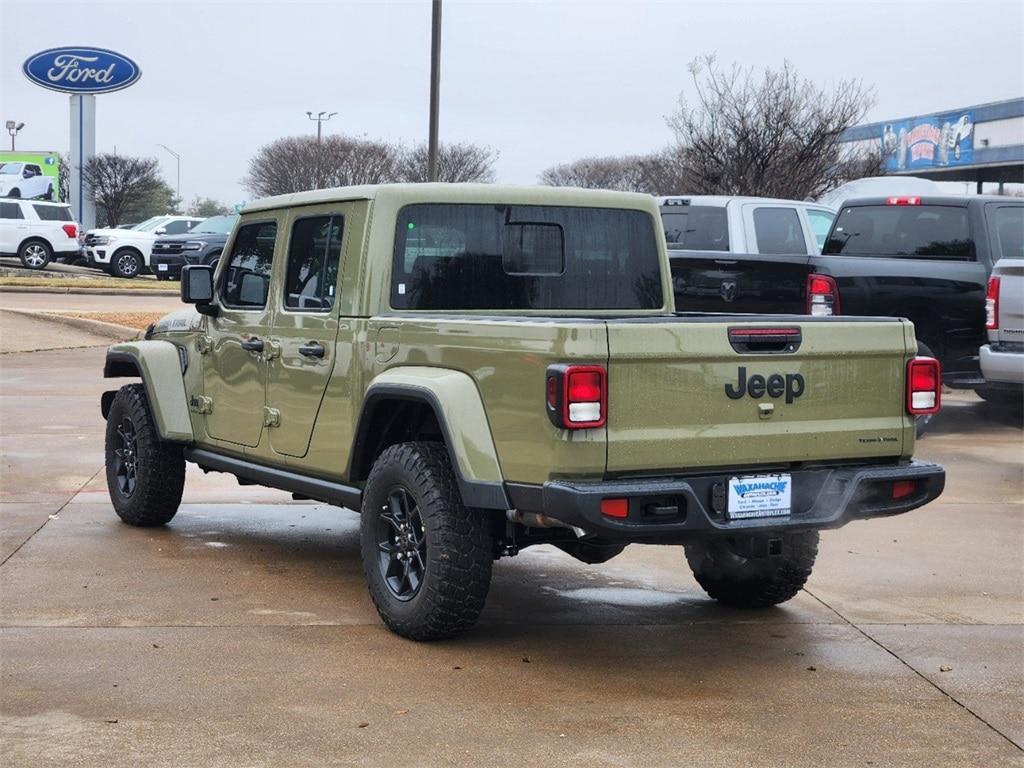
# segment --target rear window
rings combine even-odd
[[[33,208],[40,220],[47,221],[72,221],[72,216],[69,208],[61,206],[51,206],[34,204]]]
[[[879,205],[850,207],[842,209],[822,253],[827,255],[878,256],[970,260],[974,259],[974,246],[970,235],[966,208],[935,205]]]
[[[453,204],[422,204],[403,207],[398,216],[390,305],[396,309],[424,310],[609,309],[654,309],[663,306],[661,275],[655,232],[650,216],[641,211],[573,207]]]
[[[661,216],[667,244],[670,249],[678,249],[718,251],[728,251],[730,247],[729,240],[727,215],[725,207],[695,206],[676,206],[673,210],[663,212]]]
[[[988,206],[988,219],[998,250],[993,256],[993,261],[1003,258],[1024,259],[1024,206]]]

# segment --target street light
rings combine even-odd
[[[441,30],[442,4],[441,0],[433,0],[432,7],[430,89],[428,147],[428,181],[436,183],[438,175],[438,125],[440,62]]]
[[[177,169],[176,188],[176,196],[178,199],[179,205],[182,201],[180,191],[180,155],[170,148],[163,144],[157,144],[173,156],[176,160]]]
[[[6,128],[11,137],[11,151],[15,151],[15,137],[20,130],[24,128],[25,122],[17,123],[11,119],[6,122]]]
[[[307,111],[308,120],[309,119],[317,122],[317,142],[320,143],[322,134],[322,123],[330,120],[334,116],[338,114],[337,112],[328,113],[324,111],[319,112],[315,117],[311,111]]]

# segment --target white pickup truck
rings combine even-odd
[[[833,209],[820,204],[793,200],[731,196],[668,196],[658,198],[667,245],[670,251],[718,251],[749,254],[774,254],[815,255],[820,253],[836,213]]]

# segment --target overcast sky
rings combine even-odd
[[[872,3],[582,2],[508,3],[444,1],[440,140],[466,140],[498,149],[498,181],[531,184],[545,167],[582,156],[647,152],[672,140],[664,119],[675,107],[680,92],[690,92],[686,63],[702,53],[715,53],[723,63],[776,67],[789,58],[801,73],[823,84],[859,77],[878,90],[870,121],[933,112],[1024,95],[1024,2],[906,2]],[[68,97],[31,84],[21,73],[22,61],[37,51],[66,44],[111,48],[134,59],[142,68],[142,79],[125,91],[97,96],[97,150],[159,157],[169,184],[174,185],[174,160],[156,144],[164,143],[182,154],[181,190],[186,202],[198,194],[233,203],[249,197],[239,183],[255,150],[278,137],[316,132],[305,112],[338,111],[324,130],[410,142],[426,140],[429,81],[430,3],[140,2],[108,4],[0,1],[0,118],[25,122],[18,149],[68,150]]]

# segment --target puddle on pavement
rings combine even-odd
[[[599,603],[633,608],[673,606],[683,603],[696,604],[704,601],[689,593],[626,587],[586,587],[574,589],[559,589],[551,587],[542,587],[544,591],[566,598],[588,603]]]

